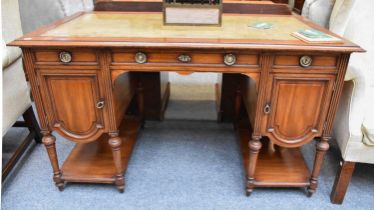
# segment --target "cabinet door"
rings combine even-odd
[[[268,102],[264,107],[265,123],[265,134],[276,144],[287,147],[297,147],[312,140],[313,138],[322,134],[323,126],[329,106],[333,89],[334,76],[302,75],[290,75],[274,74],[270,77],[268,94],[267,98]]]
[[[88,71],[84,73],[70,73],[62,72],[59,73],[53,70],[43,70],[39,72],[39,78],[44,105],[46,109],[49,126],[54,130],[58,132],[63,136],[71,140],[78,142],[86,142],[94,140],[104,132],[105,125],[104,121],[105,101],[100,90],[98,75],[95,71]]]

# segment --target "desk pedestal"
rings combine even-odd
[[[78,143],[73,149],[61,168],[62,174],[61,180],[65,182],[96,183],[103,183],[114,184],[116,171],[113,162],[112,150],[108,144],[109,135],[103,134],[98,140],[85,144]],[[119,133],[119,137],[122,139],[122,143],[120,147],[121,153],[121,159],[123,174],[125,174],[132,151],[135,144],[138,131],[140,127],[140,123],[138,119],[128,117],[123,120]]]
[[[299,148],[283,148],[271,144],[269,140],[265,138],[261,140],[263,145],[258,157],[256,170],[255,173],[255,187],[308,187],[309,185],[310,173]],[[244,167],[246,172],[248,171],[249,155],[248,144],[250,140],[250,131],[244,123],[238,126],[237,132],[240,141],[240,145],[242,153]]]

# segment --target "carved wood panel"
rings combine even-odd
[[[47,109],[47,113],[48,119],[51,129],[55,130],[68,139],[78,142],[86,142],[94,140],[104,132],[104,113],[105,101],[100,90],[98,77],[97,73],[75,74],[68,73],[62,74],[57,73],[53,70],[44,70],[39,72],[39,76],[42,93],[43,101]]]
[[[313,139],[313,138],[322,134],[324,124],[332,93],[334,76],[322,76],[288,75],[276,74],[271,76],[267,87],[272,87],[268,92],[268,103],[265,104],[263,112],[267,116],[264,133],[274,142],[279,145],[287,147],[296,147],[306,143]]]

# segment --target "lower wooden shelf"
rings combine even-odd
[[[105,183],[114,183],[115,167],[114,165],[112,151],[108,143],[109,136],[106,133],[97,140],[93,142],[85,144],[76,144],[68,157],[65,161],[62,167],[62,180],[69,182]],[[138,119],[131,117],[127,117],[122,123],[120,127],[119,137],[122,138],[121,153],[123,168],[123,173],[125,173],[133,148],[135,144],[138,131],[140,127],[140,123]]]
[[[305,187],[310,185],[309,178],[310,180],[310,174],[307,166],[299,148],[282,148],[278,146],[273,147],[269,145],[269,140],[263,138],[262,143],[262,147],[259,154],[255,172],[255,186],[262,187]],[[249,150],[248,143],[251,137],[248,126],[240,125],[238,129],[245,171],[247,173],[249,158]]]

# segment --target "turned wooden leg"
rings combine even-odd
[[[53,179],[56,185],[60,191],[63,191],[64,187],[64,182],[61,177],[62,175],[59,167],[57,154],[55,144],[56,138],[49,132],[43,132],[43,136],[42,141],[45,146],[47,150],[48,155],[53,169]]]
[[[340,166],[337,172],[337,173],[331,194],[330,199],[332,203],[337,204],[342,204],[343,201],[348,187],[355,167],[355,162],[351,162],[342,160],[340,162]]]
[[[310,180],[310,185],[307,189],[307,196],[310,197],[315,193],[318,183],[318,177],[321,169],[325,154],[329,148],[329,144],[328,142],[329,138],[327,137],[322,137],[320,141],[316,144],[316,153],[315,157],[314,164]]]
[[[144,122],[145,124],[144,118],[145,120],[144,115],[144,89],[141,83],[139,83],[137,90],[137,103],[139,115],[141,122],[141,126],[144,127]]]
[[[115,182],[114,182],[119,192],[123,193],[124,191],[125,184],[124,177],[122,161],[121,154],[121,146],[122,142],[121,138],[118,137],[118,133],[111,133],[110,136],[109,142],[108,142],[112,150],[113,158],[114,163],[116,172],[115,177]]]
[[[255,176],[254,178],[256,166],[259,152],[262,146],[262,144],[260,140],[261,138],[261,136],[252,136],[252,140],[249,141],[249,148],[250,150],[249,155],[249,159],[247,175],[246,194],[248,197],[251,194],[254,188],[255,180]]]

